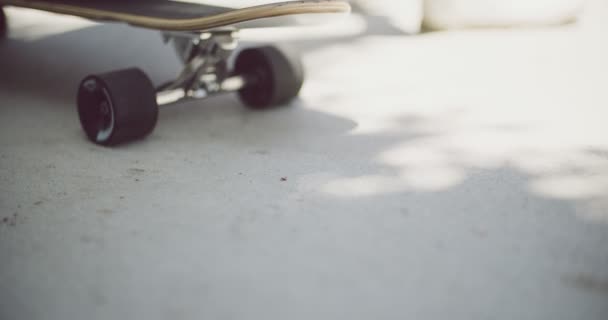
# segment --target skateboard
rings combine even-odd
[[[158,120],[159,107],[170,105],[185,99],[202,99],[216,94],[236,92],[245,106],[256,109],[265,109],[287,104],[297,96],[305,80],[300,58],[275,46],[266,46],[242,49],[238,46],[238,31],[245,28],[262,27],[279,27],[304,24],[321,20],[333,20],[350,12],[350,6],[346,0],[313,0],[274,2],[245,7],[211,5],[211,1],[188,2],[165,0],[66,0],[52,1],[30,0],[0,0],[0,36],[6,34],[7,18],[1,6],[15,6],[77,16],[97,21],[126,23],[134,26],[162,31],[164,41],[173,44],[183,62],[183,68],[176,78],[156,88],[144,72],[136,68],[131,68],[86,76],[79,85],[76,102],[81,125],[88,138],[94,143],[105,146],[111,146],[144,138],[152,132]],[[225,3],[230,1],[215,1],[215,3]]]

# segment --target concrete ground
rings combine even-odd
[[[0,319],[536,319],[608,319],[608,65],[608,7],[597,0],[581,24],[549,29],[457,31],[405,36],[380,17],[354,17],[330,39],[318,37],[329,29],[281,35],[302,40],[290,43],[303,53],[309,77],[300,99],[290,107],[259,113],[243,108],[234,95],[162,109],[157,130],[145,141],[110,149],[91,145],[80,130],[74,103],[75,89],[83,75],[136,65],[146,70],[157,83],[174,76],[179,64],[171,49],[163,45],[155,32],[118,25],[99,25],[74,19],[11,9],[12,37],[0,43]]]

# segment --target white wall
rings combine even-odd
[[[576,20],[584,5],[585,0],[353,0],[370,15],[381,15],[389,18],[392,24],[409,33],[415,33],[420,30],[421,24],[430,29],[446,29],[480,27],[512,27],[536,25],[554,25]]]
[[[507,1],[495,0],[424,0],[424,25],[433,29],[440,29],[474,27],[500,27],[559,24],[575,20],[583,5],[584,0],[511,0]]]

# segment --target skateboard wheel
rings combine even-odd
[[[297,96],[302,86],[304,79],[302,64],[299,58],[294,56],[290,56],[276,47],[268,46],[256,48],[246,49],[239,53],[235,62],[235,73],[244,77],[247,81],[247,85],[239,91],[240,99],[248,106],[252,108],[259,109],[267,108],[282,105],[288,103]]]
[[[80,84],[77,99],[77,106],[81,125],[90,140],[97,144],[109,146],[131,141],[145,137],[154,129],[158,116],[155,90],[151,81],[142,70],[132,68],[103,74],[87,76]]]
[[[6,16],[1,6],[0,9],[0,38],[2,38],[6,36],[8,27],[7,25],[7,21]]]

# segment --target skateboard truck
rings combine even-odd
[[[227,68],[228,60],[238,45],[238,32],[233,30],[199,33],[184,33],[166,32],[162,34],[166,43],[172,42],[178,54],[184,63],[184,68],[177,78],[157,88],[157,105],[162,106],[174,103],[186,98],[199,99],[221,93],[238,91],[246,85],[246,79],[241,75],[230,75]]]
[[[181,57],[184,64],[183,69],[175,79],[155,88],[147,76],[140,70],[135,68],[88,76],[80,84],[77,101],[80,120],[83,128],[90,140],[101,145],[114,145],[142,138],[151,133],[157,123],[159,107],[175,103],[185,99],[201,99],[221,93],[237,92],[242,102],[250,108],[263,109],[286,104],[297,96],[303,82],[303,74],[300,60],[273,46],[244,49],[236,54],[233,66],[230,66],[231,58],[238,50],[238,35],[236,30],[225,29],[196,33],[164,33],[165,42],[171,41]]]

